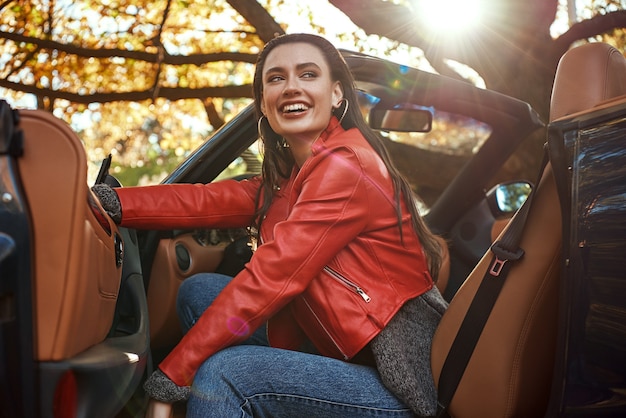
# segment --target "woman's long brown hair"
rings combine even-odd
[[[283,138],[272,130],[261,110],[261,105],[263,93],[262,74],[267,55],[277,46],[289,43],[308,43],[318,48],[322,53],[330,69],[333,81],[339,81],[343,89],[344,98],[353,105],[344,110],[345,104],[335,111],[344,129],[357,128],[381,158],[388,170],[393,181],[398,221],[401,235],[402,214],[400,201],[402,197],[411,215],[413,227],[419,238],[429,265],[431,276],[436,280],[441,265],[442,255],[440,244],[425,224],[417,208],[414,194],[408,182],[393,164],[382,140],[366,123],[357,104],[358,100],[354,80],[345,61],[336,48],[328,41],[322,37],[310,34],[290,34],[277,37],[268,42],[260,54],[256,64],[253,85],[256,115],[259,122],[259,131],[264,147],[264,159],[262,167],[262,185],[257,196],[257,210],[255,217],[256,229],[260,232],[260,225],[271,204],[276,186],[284,179],[289,177],[295,163],[289,148],[285,148]],[[345,116],[341,117],[345,110]]]

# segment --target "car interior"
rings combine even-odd
[[[425,216],[428,224],[446,241],[444,257],[446,262],[438,281],[439,288],[450,298],[492,242],[492,226],[500,230],[502,221],[496,225],[496,217],[503,214],[494,214],[485,195],[485,188],[500,166],[491,163],[495,158],[502,163],[530,133],[544,126],[538,116],[526,103],[489,91],[484,91],[457,80],[447,80],[448,85],[441,87],[439,79],[428,73],[406,68],[398,68],[394,78],[379,75],[392,71],[385,61],[352,52],[343,52],[354,73],[358,87],[371,107],[364,110],[371,115],[383,111],[386,115],[394,103],[427,103],[459,119],[461,115],[479,125],[489,127],[488,137],[467,165],[457,167],[459,171],[447,174],[454,179]],[[148,303],[153,313],[150,324],[153,350],[167,352],[180,337],[175,310],[175,292],[185,278],[208,268],[225,273],[236,273],[250,255],[246,242],[246,232],[241,230],[211,230],[207,231],[191,231],[141,232],[143,273],[148,279]],[[252,107],[248,107],[203,145],[180,166],[166,178],[164,182],[206,183],[220,177],[232,160],[232,155],[243,155],[256,149],[257,132]],[[401,111],[419,116],[419,123],[411,128],[419,130],[432,123],[432,114],[422,106]],[[230,178],[241,179],[258,173],[258,171],[245,170]],[[383,117],[379,116],[369,123],[382,122]],[[391,146],[403,146],[390,141]]]
[[[62,416],[65,407],[72,416],[113,416],[125,406],[150,365],[152,354],[156,360],[182,337],[174,306],[178,287],[185,278],[202,271],[236,272],[250,255],[246,230],[146,231],[140,234],[115,226],[88,187],[84,146],[68,126],[45,111],[20,110],[18,127],[23,133],[23,155],[0,156],[0,168],[20,179],[21,186],[12,185],[0,175],[0,187],[4,200],[22,195],[29,221],[32,268],[17,275],[15,281],[33,282],[31,287],[15,284],[16,301],[26,293],[32,300],[33,326],[17,323],[19,330],[15,335],[15,302],[2,301],[5,320],[1,330],[3,340],[12,335],[34,351],[32,360],[12,352],[1,352],[5,376],[19,375],[19,368],[8,367],[11,361],[32,369],[36,379],[16,378],[23,385],[8,416]],[[520,244],[526,254],[512,266],[447,410],[453,418],[560,415],[560,399],[549,396],[559,392],[561,382],[552,379],[560,364],[554,353],[563,341],[558,324],[562,318],[560,284],[563,262],[563,232],[561,206],[552,167],[549,162],[533,191],[533,199]],[[450,303],[436,333],[431,352],[432,373],[438,386],[443,365],[474,297],[492,262],[489,245],[505,234],[512,221],[494,214],[491,194],[484,188],[499,166],[484,168],[487,160],[509,156],[529,133],[543,126],[538,117],[527,105],[489,92],[476,107],[477,117],[483,117],[487,108],[498,109],[491,123],[493,141],[488,140],[427,212],[425,219],[447,244],[446,266],[439,286]],[[550,104],[550,122],[606,104],[608,100],[626,94],[626,58],[606,44],[596,43],[574,48],[563,56],[557,70]],[[207,182],[216,177],[229,162],[218,161],[222,154],[243,154],[252,144],[237,138],[256,138],[255,123],[229,124],[214,137],[231,137],[231,142],[209,140],[164,181]],[[461,84],[452,96],[436,89],[421,91],[407,87],[393,100],[431,102],[453,112],[474,100],[474,89]],[[364,91],[387,95],[376,76],[386,63],[358,54],[346,54]],[[8,237],[0,236],[0,271],[13,271],[15,247]],[[481,236],[467,236],[462,227],[464,220],[480,226]],[[234,119],[253,120],[250,106]],[[462,178],[476,178],[476,188],[468,188]],[[511,130],[519,130],[519,138],[501,139]],[[1,387],[7,396],[13,396],[15,389]],[[28,402],[29,395],[38,396],[40,402]],[[426,116],[419,125],[431,123]]]

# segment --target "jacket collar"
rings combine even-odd
[[[311,146],[312,153],[315,154],[319,153],[325,147],[325,143],[331,136],[335,136],[340,133],[344,131],[338,119],[333,115],[330,119],[328,126],[326,128],[314,142]]]

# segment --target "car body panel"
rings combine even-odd
[[[31,251],[32,242],[27,200],[20,182],[16,158],[24,153],[22,132],[16,127],[18,116],[6,103],[0,101],[0,193],[2,205],[0,209],[0,286],[2,319],[0,323],[0,403],[4,416],[39,416],[39,404],[31,401],[37,397],[35,368],[33,335],[34,331],[32,304],[33,291],[31,280],[33,273],[33,263]]]

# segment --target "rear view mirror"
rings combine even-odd
[[[386,108],[377,106],[370,110],[369,119],[370,127],[377,130],[405,132],[429,132],[432,128],[433,113],[431,109],[420,107],[413,107],[409,106]]]

